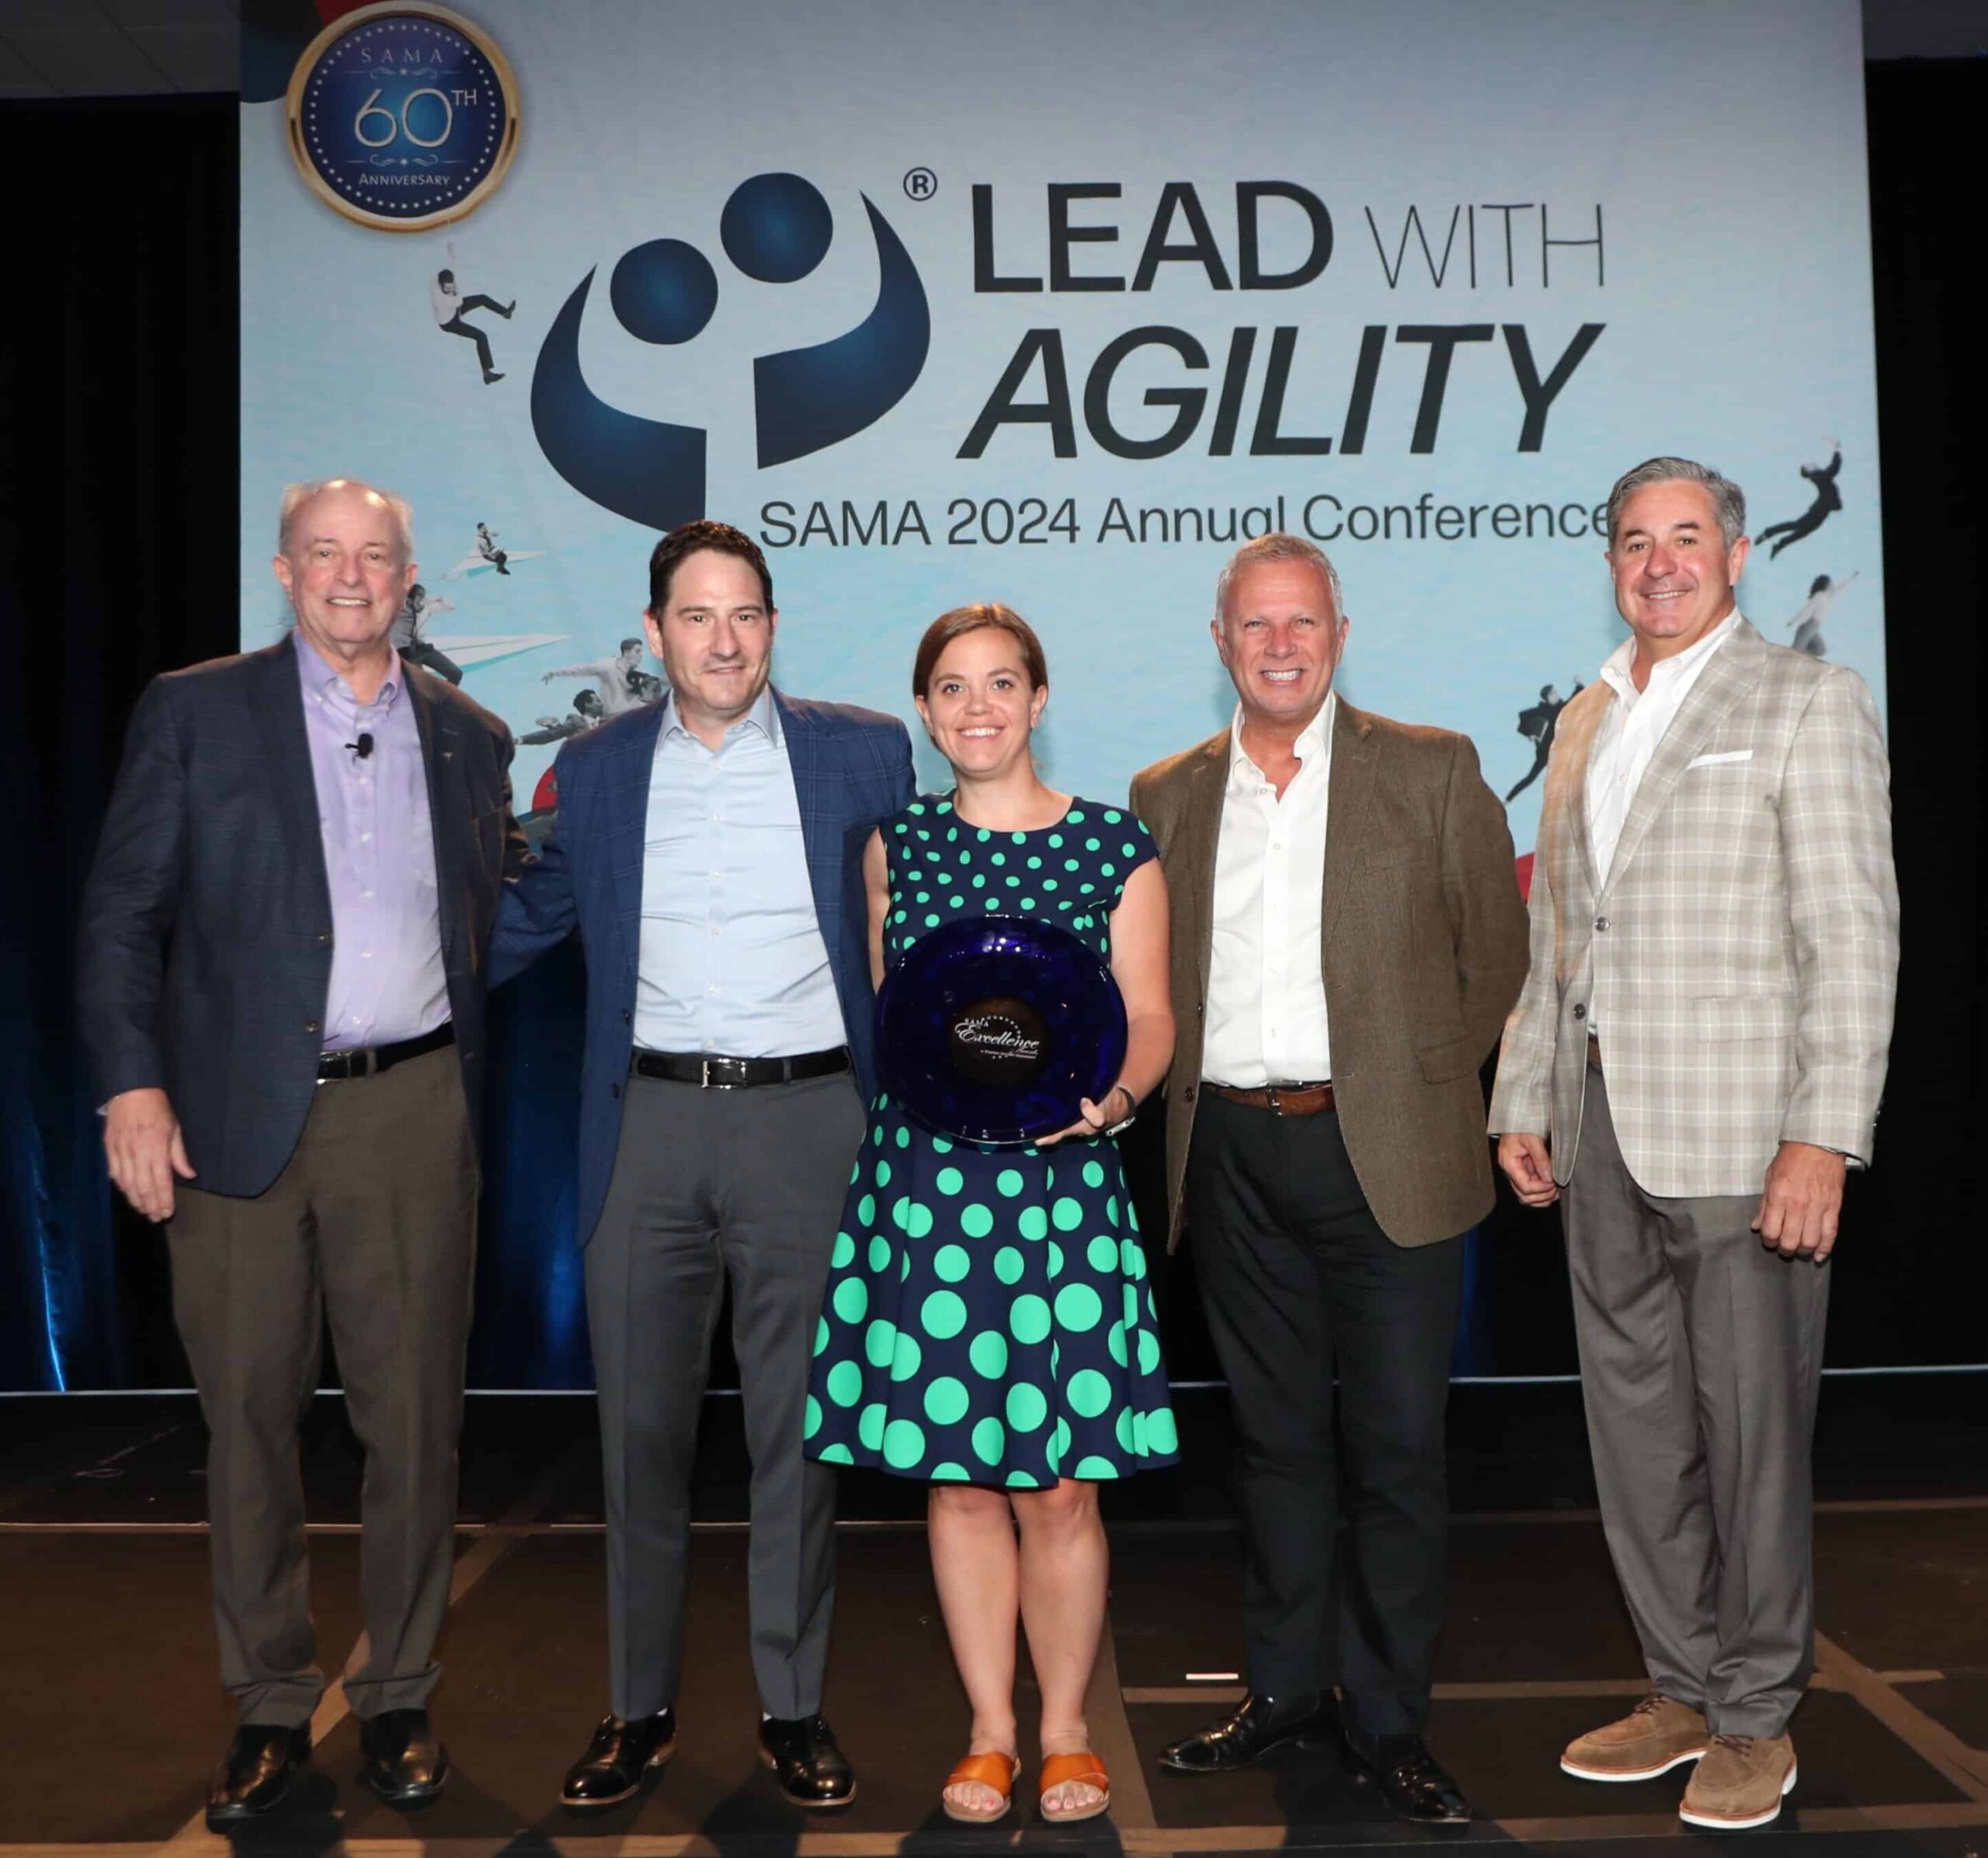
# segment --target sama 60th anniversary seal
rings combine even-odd
[[[389,0],[346,14],[320,33],[301,57],[287,89],[287,118],[290,150],[307,184],[331,207],[359,224],[383,230],[418,231],[462,218],[499,186],[516,152],[520,126],[517,86],[506,59],[488,33],[458,13],[416,0]]]

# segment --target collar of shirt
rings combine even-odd
[[[321,654],[299,628],[293,628],[292,637],[302,688],[306,694],[339,712],[391,712],[400,691],[399,659],[394,653],[391,668],[373,704],[362,706],[342,672]]]
[[[1692,680],[1702,664],[1736,629],[1743,616],[1736,605],[1726,618],[1694,644],[1670,658],[1657,661],[1651,666],[1648,692],[1639,692],[1631,674],[1636,642],[1634,635],[1624,641],[1602,665],[1599,674],[1628,707],[1633,707],[1645,694],[1652,694],[1681,679]]]
[[[1293,747],[1303,774],[1312,771],[1314,756],[1321,757],[1318,764],[1322,771],[1329,768],[1332,736],[1336,702],[1336,690],[1329,690],[1326,700],[1312,720],[1300,733]],[[1243,746],[1244,712],[1239,701],[1232,722],[1228,785],[1230,791],[1248,791],[1250,781],[1263,785],[1267,778]]]
[[[722,746],[728,746],[748,732],[755,731],[776,750],[784,746],[784,732],[770,682],[762,691],[748,713],[725,730]],[[703,743],[682,722],[673,690],[666,698],[660,734],[663,741],[679,738]]]

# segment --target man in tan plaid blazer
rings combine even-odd
[[[1545,784],[1532,882],[1531,972],[1505,1032],[1490,1119],[1502,1167],[1527,1205],[1562,1202],[1587,1410],[1606,1533],[1653,1686],[1630,1717],[1576,1739],[1561,1765],[1583,1778],[1628,1781],[1696,1762],[1680,1811],[1687,1821],[1724,1829],[1767,1823],[1795,1780],[1788,1722],[1812,1668],[1809,1464],[1829,1278],[1846,1167],[1868,1161],[1892,1018],[1898,920],[1885,752],[1873,697],[1854,673],[1767,642],[1738,613],[1733,590],[1749,551],[1740,489],[1703,465],[1666,457],[1627,473],[1611,494],[1608,558],[1630,638],[1562,714]]]

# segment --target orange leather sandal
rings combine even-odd
[[[948,1775],[944,1785],[947,1787],[964,1783],[977,1783],[991,1789],[1000,1796],[1000,1804],[991,1811],[976,1811],[958,1807],[942,1794],[941,1806],[947,1816],[955,1821],[969,1824],[989,1824],[1003,1818],[1010,1808],[1012,1790],[1021,1766],[1018,1759],[997,1751],[964,1756]]]
[[[1106,1812],[1110,1804],[1109,1778],[1102,1762],[1092,1752],[1050,1755],[1044,1759],[1039,1777],[1038,1809],[1044,1822],[1059,1825],[1086,1821]],[[1059,1787],[1073,1783],[1089,1785],[1099,1790],[1102,1797],[1094,1804],[1065,1811],[1051,1811],[1042,1805],[1042,1797]]]

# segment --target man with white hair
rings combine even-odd
[[[360,1778],[388,1801],[411,1806],[440,1791],[448,1764],[426,1711],[450,1578],[464,1352],[471,1310],[486,948],[502,882],[527,854],[510,809],[506,726],[448,684],[397,657],[389,635],[416,576],[405,501],[340,478],[286,492],[273,567],[296,618],[281,643],[156,678],[140,698],[82,900],[78,985],[81,1028],[103,1098],[109,1177],[141,1214],[166,1226],[176,1313],[210,1433],[208,1485],[216,1613],[224,1682],[239,1704],[241,1727],[211,1779],[207,1820],[221,1830],[275,1806],[309,1763],[311,1721],[323,1688],[309,1608],[297,1425],[318,1381],[320,1329],[328,1321],[352,1421],[367,1456],[362,1505],[363,1632],[343,1672],[366,1758]]]
[[[1750,551],[1740,487],[1694,460],[1659,456],[1618,479],[1608,500],[1608,562],[1628,637],[1561,715],[1545,784],[1531,897],[1531,969],[1504,1035],[1490,1117],[1501,1167],[1526,1205],[1562,1202],[1587,1414],[1604,1529],[1652,1686],[1628,1715],[1576,1738],[1560,1765],[1581,1779],[1632,1783],[1694,1763],[1680,1810],[1687,1823],[1726,1831],[1771,1822],[1797,1777],[1789,1722],[1813,1666],[1810,1462],[1830,1275],[1847,1167],[1869,1160],[1892,1023],[1899,927],[1885,750],[1872,694],[1855,673],[1766,641],[1740,614],[1734,590]]]

